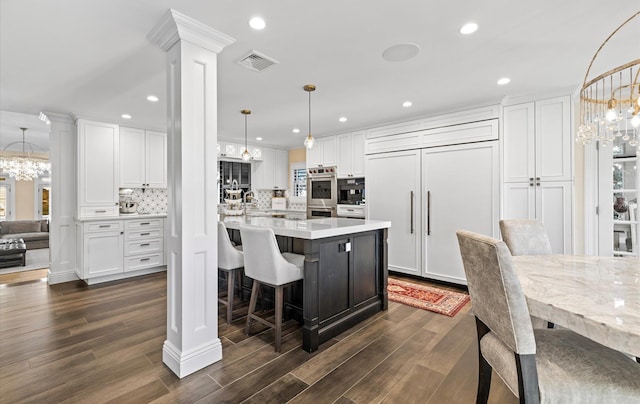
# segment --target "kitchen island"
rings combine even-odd
[[[232,239],[239,241],[239,226],[243,224],[274,229],[281,251],[305,254],[305,261],[301,295],[297,299],[295,291],[289,302],[289,309],[301,309],[303,326],[303,349],[309,352],[317,350],[319,344],[350,328],[359,322],[387,308],[387,232],[392,223],[387,221],[329,218],[300,220],[266,217],[236,216],[221,216],[220,220],[230,229]]]

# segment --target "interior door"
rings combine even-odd
[[[422,276],[460,284],[467,284],[455,231],[463,229],[494,237],[498,237],[499,205],[499,174],[498,141],[491,141],[469,144],[425,149],[422,153],[422,163],[425,254],[425,268]]]
[[[420,149],[400,152],[386,153],[367,156],[366,164],[367,180],[367,191],[366,203],[369,219],[392,221],[388,233],[388,270],[421,276],[421,213],[419,208],[421,204],[420,179]]]

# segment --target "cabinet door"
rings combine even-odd
[[[322,138],[320,144],[322,147],[322,166],[333,166],[337,165],[336,139],[335,135],[327,138]]]
[[[536,101],[535,106],[535,125],[536,143],[535,147],[536,175],[542,181],[568,181],[572,179],[571,172],[571,150],[573,139],[570,130],[571,115],[570,110],[570,97],[566,96],[558,98]]]
[[[118,125],[82,120],[78,120],[78,181],[79,207],[112,207],[118,204],[118,196],[120,180],[119,171],[119,129]]]
[[[424,211],[425,260],[426,264],[423,276],[456,283],[467,284],[456,236],[456,230],[464,229],[495,237],[498,231],[499,209],[499,166],[498,141],[492,141],[461,145],[424,149],[423,154],[422,167]]]
[[[146,173],[146,186],[153,188],[167,188],[167,137],[166,133],[150,131],[146,131],[146,150],[145,155],[146,165],[145,169]]]
[[[337,136],[337,153],[338,159],[337,163],[338,177],[347,177],[351,176],[352,172],[352,134],[346,134],[344,135]]]
[[[289,167],[288,158],[288,150],[275,149],[275,163],[274,168],[275,172],[274,176],[275,180],[274,186],[282,189],[288,189],[288,171]]]
[[[316,143],[313,148],[306,150],[306,164],[307,168],[316,167],[323,164],[323,149],[320,144],[318,140],[316,140]]]
[[[510,106],[504,108],[504,132],[503,136],[504,156],[504,182],[525,182],[535,177],[535,123],[534,114],[535,112],[534,103],[528,103]]]
[[[559,182],[551,181],[548,182],[542,182],[536,189],[536,219],[540,220],[544,225],[550,240],[552,250],[554,254],[573,254],[572,237],[572,181]]]
[[[119,231],[109,232],[85,233],[83,241],[83,261],[84,265],[83,272],[86,278],[115,274],[123,272],[123,237]]]
[[[412,150],[408,151],[387,153],[366,156],[366,170],[369,175],[367,179],[367,200],[368,218],[375,220],[389,220],[392,224],[388,232],[388,264],[389,270],[416,275],[421,275],[421,215],[420,150]]]
[[[272,189],[275,187],[276,183],[275,173],[276,169],[276,150],[269,148],[263,148],[263,160],[261,164],[262,176],[262,189]]]
[[[536,203],[535,205],[536,191],[535,182],[520,182],[516,183],[505,183],[503,187],[503,210],[502,219],[526,219],[530,220],[535,219],[536,215]]]
[[[352,136],[351,146],[352,164],[351,172],[354,177],[365,177],[365,136],[364,132],[362,133],[354,133]]]
[[[128,128],[120,127],[119,150],[120,154],[119,158],[120,162],[120,187],[127,188],[139,188],[144,186],[145,180],[145,131],[140,129]]]

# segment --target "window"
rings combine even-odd
[[[0,179],[0,221],[7,220],[14,220],[13,211],[14,197],[12,191],[12,186],[15,182],[14,180],[7,177],[2,176]]]
[[[304,163],[294,163],[291,165],[292,169],[292,179],[291,183],[292,183],[293,196],[298,197],[306,197],[306,177],[307,173],[306,168]]]

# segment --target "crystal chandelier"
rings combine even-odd
[[[32,156],[34,149],[34,144],[25,141],[25,132],[28,128],[20,128],[22,131],[22,142],[17,141],[10,143],[3,149],[3,156],[0,156],[0,172],[8,173],[12,177],[19,181],[31,181],[46,172],[50,171],[50,166],[49,161],[42,158]],[[6,155],[6,149],[15,144],[21,144],[22,148],[22,154],[15,156]]]
[[[580,94],[580,125],[577,132],[576,141],[586,144],[596,142],[605,147],[619,137],[640,152],[640,137],[639,133],[640,121],[640,85],[639,81],[640,69],[640,59],[636,59],[610,70],[594,78],[590,79],[589,73],[598,55],[612,37],[626,24],[640,15],[640,11],[621,24],[602,44],[593,57],[587,71]]]

